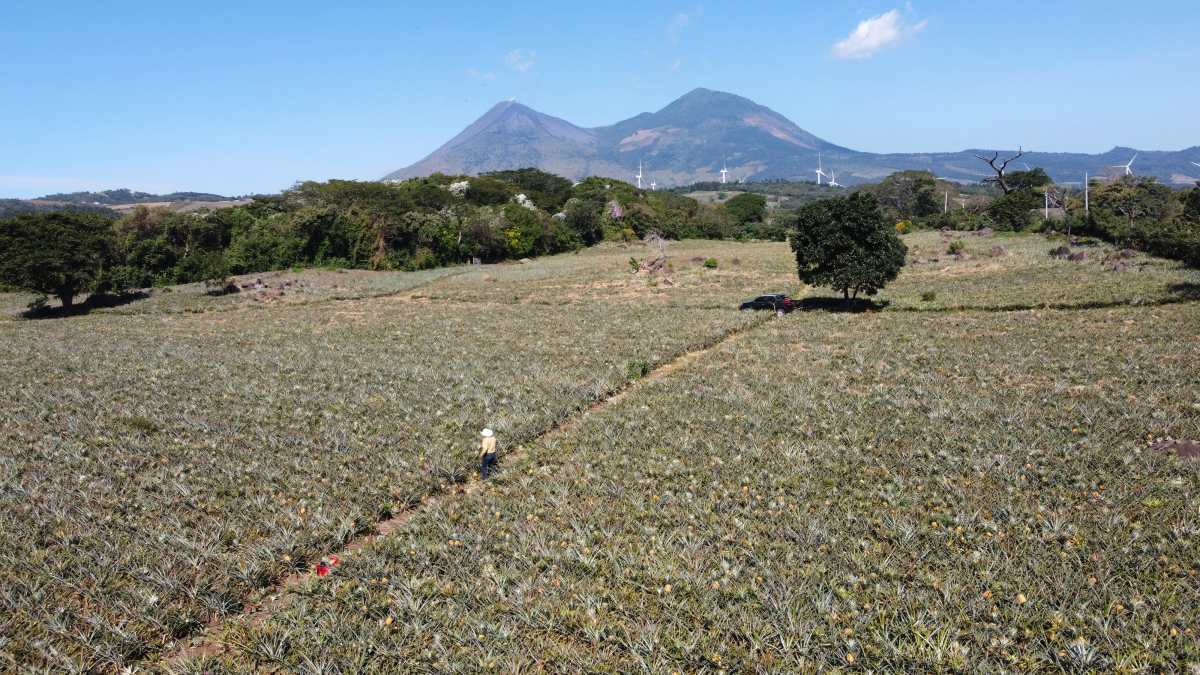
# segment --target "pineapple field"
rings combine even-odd
[[[771,291],[811,299],[827,292],[799,285],[787,244],[685,241],[660,249],[612,244],[527,262],[414,272],[287,271],[238,280],[244,291],[214,298],[197,285],[152,290],[144,299],[66,319],[21,320],[22,296],[0,294],[0,358],[5,405],[0,412],[0,656],[8,667],[82,672],[137,668],[183,672],[505,671],[788,672],[823,670],[1179,670],[1200,667],[1200,465],[1171,441],[1200,439],[1200,275],[1176,263],[1096,245],[1079,261],[1051,256],[1058,243],[1039,235],[908,234],[909,264],[869,312],[739,313],[738,302]],[[498,430],[500,471],[484,485],[473,477],[477,434],[484,425]],[[403,514],[403,522],[345,555],[346,546]],[[332,554],[340,558],[326,575],[311,570]]]

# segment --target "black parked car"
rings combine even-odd
[[[769,310],[779,312],[789,312],[795,308],[795,303],[790,297],[785,294],[767,294],[742,303],[739,309],[744,310]]]

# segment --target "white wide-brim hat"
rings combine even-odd
[[[490,437],[494,435],[494,433],[492,429],[488,428],[484,428],[480,434],[484,437]]]

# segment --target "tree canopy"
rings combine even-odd
[[[796,258],[799,277],[806,284],[830,287],[841,292],[847,300],[857,298],[859,294],[874,295],[897,276],[904,264],[907,249],[883,214],[876,199],[871,194],[855,193],[847,197],[826,200],[803,207],[799,210],[790,240]]]
[[[942,201],[936,177],[928,171],[908,170],[893,173],[876,185],[866,186],[862,190],[875,196],[894,221],[911,220],[937,214],[942,210]]]
[[[1152,177],[1124,177],[1107,183],[1096,183],[1092,186],[1090,216],[1086,226],[1090,232],[1123,245],[1141,249],[1160,256],[1180,260],[1194,267],[1200,267],[1200,188],[1194,188],[1186,192],[1177,192]]]
[[[64,212],[18,216],[0,223],[0,282],[8,286],[58,298],[65,308],[71,308],[76,296],[91,291],[106,290],[106,273],[112,254],[111,221],[99,215]]]
[[[535,169],[521,169],[474,177],[440,175],[395,182],[338,180],[301,182],[280,194],[255,197],[250,203],[203,212],[176,212],[169,209],[139,207],[114,221],[59,214],[48,220],[15,220],[4,225],[6,234],[14,243],[5,244],[6,285],[63,297],[67,305],[78,292],[100,286],[135,288],[224,279],[227,274],[253,273],[304,265],[411,270],[466,263],[474,259],[490,262],[568,251],[608,240],[626,240],[656,232],[667,238],[733,237],[741,234],[724,209],[703,207],[694,200],[674,193],[640,190],[624,181],[594,177],[577,184]],[[54,271],[76,273],[53,284],[46,279]],[[103,266],[84,254],[103,249]],[[71,242],[71,247],[41,245],[41,240],[58,245]],[[85,235],[91,237],[86,247],[78,240]],[[90,229],[78,223],[104,223]],[[52,235],[59,230],[69,230],[69,235]],[[7,256],[8,249],[23,253]]]
[[[559,176],[534,168],[525,168],[521,169],[491,172],[483,175],[514,185],[532,201],[537,207],[551,213],[559,212],[572,196],[572,182]]]
[[[746,193],[740,193],[726,202],[723,206],[738,224],[744,226],[754,223],[761,223],[767,220],[767,198],[760,194]]]

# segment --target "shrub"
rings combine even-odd
[[[704,261],[703,266],[708,269],[714,269],[718,268],[718,263],[717,259],[709,257]]]
[[[300,259],[304,242],[289,231],[284,221],[273,219],[269,221],[256,223],[252,228],[233,241],[228,252],[229,268],[236,273],[244,273],[264,271],[289,267]]]
[[[976,231],[986,228],[992,228],[995,224],[994,220],[988,213],[975,213],[969,210],[958,209],[920,219],[920,227],[928,229],[962,231]],[[916,222],[913,227],[916,229]]]
[[[241,289],[237,284],[228,279],[210,279],[204,281],[205,293],[210,296],[220,296],[239,293]]]
[[[229,274],[229,267],[224,253],[219,251],[208,252],[204,251],[195,251],[179,262],[179,282],[192,282],[201,281],[211,285],[224,285]]]
[[[884,217],[875,198],[867,194],[856,193],[844,198],[829,199],[805,206],[798,213],[796,225],[791,238],[791,247],[795,255],[800,279],[809,285],[828,286],[840,291],[847,300],[855,298],[861,293],[872,295],[897,277],[905,261],[907,248]]]
[[[696,216],[694,228],[688,235],[712,239],[723,239],[735,237],[737,230],[737,225],[728,211],[718,208],[704,208],[699,211]]]
[[[1022,231],[1028,228],[1032,222],[1032,211],[1040,205],[1042,200],[1039,194],[1030,189],[1020,189],[1004,195],[995,199],[987,208],[987,213],[993,220],[997,229],[1003,230]]]
[[[743,233],[745,238],[775,241],[786,241],[787,234],[790,230],[790,222],[786,222],[784,218],[773,217],[764,222],[750,224],[745,227]]]
[[[1200,226],[1200,183],[1198,186],[1189,190],[1183,195],[1181,200],[1183,204],[1183,218]]]
[[[603,201],[587,200],[573,198],[566,203],[564,210],[564,225],[574,232],[584,246],[591,246],[603,240],[603,224],[602,213],[604,206]]]
[[[638,238],[643,237],[651,231],[661,231],[660,220],[655,210],[645,204],[636,203],[628,206],[624,211],[622,222],[625,228],[632,229]]]
[[[923,291],[920,297],[922,301],[927,302],[931,302],[936,300],[936,292],[932,291]]]
[[[965,248],[965,242],[960,239],[955,239],[948,244],[947,253],[951,255],[958,255],[964,252]]]
[[[640,359],[635,359],[627,362],[627,366],[626,370],[628,379],[633,380],[639,379],[644,377],[650,373],[651,367],[648,361]]]

